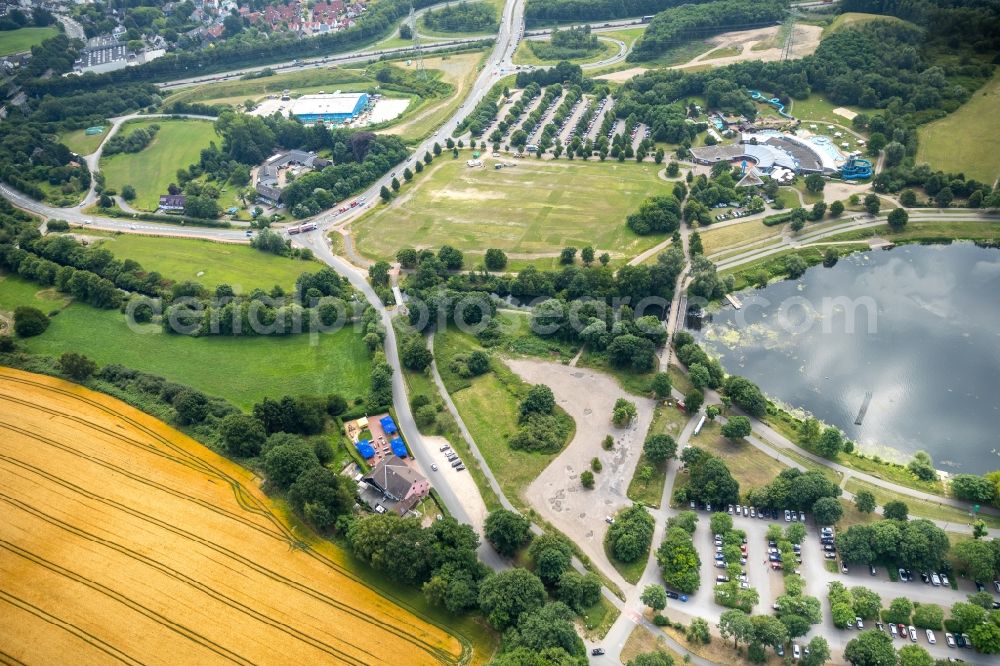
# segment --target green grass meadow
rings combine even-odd
[[[135,188],[137,196],[131,204],[135,208],[151,211],[157,208],[160,195],[167,194],[167,186],[177,180],[176,173],[178,169],[186,168],[200,159],[200,151],[214,141],[219,141],[212,122],[196,120],[173,120],[158,118],[125,124],[118,131],[127,133],[141,127],[158,124],[160,128],[153,142],[143,150],[137,153],[115,155],[101,160],[100,169],[105,176],[107,186],[120,192],[124,185],[129,184]]]
[[[192,280],[210,289],[221,283],[229,284],[238,293],[248,293],[255,288],[269,290],[276,284],[289,291],[301,273],[320,271],[322,266],[316,262],[297,260],[259,251],[245,245],[220,243],[194,239],[162,238],[132,234],[117,234],[102,241],[101,245],[120,258],[128,258],[139,262],[146,271],[155,271],[174,281]]]
[[[130,330],[123,315],[117,311],[99,310],[83,304],[72,303],[64,307],[66,300],[52,289],[41,290],[35,285],[16,276],[5,276],[0,281],[0,311],[9,312],[19,305],[29,305],[50,312],[62,308],[42,335],[22,341],[29,352],[53,356],[72,350],[84,354],[100,365],[115,363],[163,377],[229,400],[245,409],[266,396],[279,397],[287,394],[340,393],[349,400],[366,395],[369,387],[370,359],[360,334],[347,327],[335,333],[318,335],[313,341],[308,334],[283,337],[194,337],[164,334],[158,325],[145,325],[142,333]]]
[[[100,144],[106,136],[110,125],[106,124],[104,132],[94,135],[85,135],[85,129],[75,130],[59,134],[59,141],[65,145],[72,151],[80,155],[88,155],[96,151]]]
[[[949,172],[962,172],[969,178],[973,178],[992,185],[1000,176],[1000,124],[997,120],[997,109],[1000,102],[1000,75],[994,73],[993,77],[956,111],[939,120],[919,127],[917,163],[929,163],[933,169],[940,169]]]
[[[389,205],[381,205],[353,225],[356,245],[365,256],[390,259],[402,247],[437,248],[447,243],[475,257],[491,247],[524,254],[557,252],[567,246],[583,247],[591,244],[599,253],[605,251],[617,256],[633,256],[663,240],[663,236],[639,237],[626,228],[625,219],[647,196],[668,193],[670,184],[657,178],[659,166],[651,163],[580,161],[504,160],[517,166],[494,170],[494,160],[488,158],[482,168],[470,168],[466,164],[469,154],[466,150],[457,160],[445,155],[401,191]]]
[[[46,27],[26,27],[10,31],[0,31],[0,56],[4,56],[27,51],[33,46],[40,44],[45,40],[57,35],[59,31],[56,27],[48,26]]]
[[[524,504],[523,492],[557,454],[534,453],[511,449],[506,442],[517,430],[519,401],[529,387],[498,359],[492,359],[493,372],[470,379],[465,379],[451,373],[448,366],[454,356],[481,348],[472,336],[450,328],[446,332],[438,334],[435,339],[435,355],[439,371],[461,416],[489,467],[493,472],[508,498],[517,504]],[[571,441],[571,432],[566,441]]]

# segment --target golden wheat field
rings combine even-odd
[[[315,663],[378,664],[462,663],[471,659],[469,646],[440,627],[422,619],[365,585],[337,558],[338,550],[306,546],[258,489],[252,474],[161,422],[113,398],[54,378],[0,367],[0,662],[39,664],[145,663],[196,664],[231,662],[248,664]]]

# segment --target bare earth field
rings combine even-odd
[[[50,377],[0,367],[0,504],[4,518],[0,537],[0,660],[27,663],[346,663],[460,663],[471,657],[468,647],[441,628],[423,620],[368,587],[347,568],[344,554],[327,543],[310,543],[283,520],[260,491],[252,473],[220,457],[183,434],[111,397]]]

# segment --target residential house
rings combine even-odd
[[[159,198],[159,209],[166,211],[181,211],[184,209],[185,201],[185,195],[161,195]]]
[[[421,499],[429,493],[429,481],[397,456],[389,456],[363,477],[363,481],[376,490],[386,499],[395,503],[393,509],[398,515],[403,515],[413,507]]]

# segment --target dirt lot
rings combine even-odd
[[[677,67],[682,68],[707,64],[717,67],[750,60],[776,61],[781,59],[783,42],[779,33],[781,25],[758,29],[725,33],[715,36],[709,40],[713,45],[712,49]],[[814,52],[819,44],[822,32],[822,27],[800,24],[794,26],[791,54],[792,59],[802,58]],[[729,47],[739,49],[740,53],[736,55],[708,60],[705,56],[716,50]]]
[[[398,606],[358,580],[342,552],[292,528],[261,493],[252,474],[156,420],[116,400],[61,380],[0,368],[0,503],[4,517],[0,534],[0,649],[6,658],[25,663],[210,663],[226,661],[241,663],[334,662],[352,664],[389,663],[406,654],[406,663],[457,663],[470,655],[456,638]]]
[[[606,529],[605,517],[632,503],[625,496],[653,415],[654,404],[652,400],[626,394],[611,377],[595,371],[535,360],[509,360],[510,368],[527,382],[546,384],[552,389],[558,404],[574,418],[576,425],[575,436],[569,445],[528,488],[526,496],[543,517],[575,542],[602,571],[622,587],[629,587],[608,561],[602,545]],[[613,405],[620,396],[637,403],[638,416],[628,428],[615,428],[610,420]],[[602,462],[602,471],[595,474],[596,484],[592,490],[583,489],[579,479],[580,473],[589,468],[594,457]],[[614,449],[606,452],[600,444],[608,433],[615,437]]]

